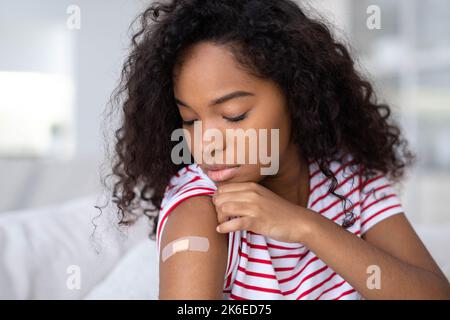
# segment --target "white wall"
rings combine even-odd
[[[27,71],[65,75],[72,80],[74,85],[73,114],[73,121],[70,134],[73,141],[73,151],[68,159],[0,159],[0,211],[51,204],[94,193],[99,187],[99,176],[98,167],[103,157],[103,139],[100,127],[101,115],[117,82],[123,58],[126,53],[129,42],[128,27],[133,19],[149,1],[129,0],[78,0],[74,1],[58,0],[26,1],[0,0],[0,71]],[[77,5],[81,11],[81,25],[79,30],[70,30],[67,26],[67,19],[71,16],[67,12],[68,5]]]

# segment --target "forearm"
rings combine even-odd
[[[303,210],[301,216],[299,230],[304,233],[304,243],[319,258],[354,287],[365,299],[450,299],[449,287],[448,282],[432,272],[409,264],[391,255],[344,229],[332,221],[315,212],[308,210]],[[368,267],[374,265],[379,267],[381,278],[379,290],[368,288],[367,281],[369,277]]]

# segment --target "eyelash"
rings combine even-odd
[[[224,117],[222,118],[230,122],[238,122],[244,120],[247,116],[247,112],[237,117],[231,118]],[[195,121],[198,121],[196,120],[193,120],[189,121],[183,121],[183,125],[189,126],[194,124]]]
[[[238,122],[243,120],[246,119],[247,115],[247,112],[237,117],[232,118],[222,117],[226,120],[230,122]]]

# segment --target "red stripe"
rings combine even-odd
[[[354,292],[356,292],[356,290],[355,289],[351,289],[351,290],[346,291],[341,294],[341,295],[336,298],[332,299],[333,300],[337,300],[343,297],[344,296],[348,295]]]
[[[275,248],[273,249],[288,250],[295,250],[304,248],[304,246],[298,247],[286,247],[272,244],[268,243],[268,247]]]
[[[275,259],[292,258],[300,258],[299,260],[305,256],[311,251],[307,250],[305,253],[297,254],[291,254],[279,256],[271,256],[271,259]]]
[[[362,204],[370,198],[368,197],[371,197],[374,193],[378,191],[386,188],[391,187],[391,184],[386,184],[371,190],[366,196],[363,201]]]
[[[215,192],[215,189],[206,187],[195,187],[188,189],[179,194],[179,196],[180,196],[188,192],[196,190],[202,190],[211,191]]]
[[[231,292],[230,297],[231,299],[238,300],[248,300],[248,299],[238,296],[232,293]]]
[[[176,186],[177,185],[173,185],[169,183],[169,184],[166,188],[166,193],[169,189],[170,190]]]
[[[246,238],[242,237],[242,242],[249,246],[249,247],[257,249],[266,250],[268,249],[268,247],[263,245],[259,245],[250,243]]]
[[[321,273],[327,269],[328,269],[328,265],[327,267],[326,265],[321,268],[309,274],[301,280],[301,282],[293,289],[286,292],[286,294],[290,294],[295,292],[305,281],[311,278],[320,273]]]
[[[299,271],[292,275],[286,278],[282,279],[279,280],[279,283],[283,283],[291,280],[295,278],[299,275],[305,270],[307,266],[313,262],[318,260],[318,258],[317,256],[313,256]]]
[[[364,207],[361,209],[361,213],[362,213],[367,209],[373,205],[378,203],[383,200],[389,199],[390,198],[398,196],[395,194],[389,194],[391,195],[387,195],[381,198],[376,200],[377,201],[374,201],[368,205]]]
[[[234,281],[234,284],[249,290],[253,290],[257,291],[275,293],[277,294],[288,295],[294,292],[299,288],[302,283],[316,275],[329,268],[325,266],[313,272],[301,280],[297,287],[291,290],[283,292],[281,290],[262,287],[251,285],[246,284],[241,282],[237,280]]]
[[[237,233],[233,232],[232,240],[231,253],[231,258],[226,271],[228,273],[230,269],[232,262],[234,250],[235,234]],[[231,279],[231,272],[229,276],[228,276],[226,288],[227,287],[230,285]]]
[[[358,202],[354,204],[349,208],[340,212],[339,214],[332,218],[332,221],[335,221],[347,211],[345,210],[353,210],[356,206],[360,206],[360,202]]]
[[[187,185],[199,180],[201,180],[201,177],[200,176],[196,176],[194,177],[189,181],[185,183],[181,186],[175,191],[175,194],[179,192],[181,189]]]
[[[384,177],[384,175],[379,175],[364,182],[364,188],[365,188],[370,184]]]
[[[300,296],[297,297],[297,300],[299,300],[306,295],[312,292],[320,287],[324,284],[331,280],[336,274],[334,271],[331,275],[320,283],[303,292]]]
[[[280,290],[245,284],[237,280],[236,279],[234,283],[239,286],[249,290],[253,290],[257,291],[274,293],[279,294],[288,295],[297,290],[300,285],[310,278],[322,272],[329,267],[325,266],[320,269],[313,272],[306,276],[295,289],[283,292]],[[301,298],[322,286],[326,283],[330,281],[336,274],[334,271],[328,278],[324,280],[320,283],[304,292],[296,299],[301,299]],[[243,267],[239,267],[238,270],[245,273],[249,275],[266,278],[276,279],[276,276],[272,275],[263,274],[249,271],[244,269]],[[318,299],[324,294],[336,288],[345,283],[345,279],[343,282],[332,287],[321,293],[316,299]],[[344,295],[342,295],[337,298],[338,299]]]
[[[240,250],[238,251],[240,256],[246,258],[248,261],[253,262],[261,263],[266,264],[272,264],[272,260],[260,259],[251,257],[247,254],[245,253]],[[307,252],[300,254],[292,254],[283,256],[279,256],[269,257],[272,259],[293,258],[297,258],[306,256],[310,251],[308,250]]]
[[[253,235],[262,237],[267,244],[268,247],[271,247],[277,249],[284,249],[289,250],[300,249],[304,248],[304,245],[297,247],[289,247],[277,245],[270,243],[270,239],[269,239],[262,235],[251,231],[247,231],[248,234],[252,234]]]
[[[310,177],[310,179],[314,178],[317,174],[321,172],[321,169],[320,168],[318,169],[312,173],[311,173],[309,177]]]
[[[190,166],[186,166],[185,169],[186,169],[184,173],[187,174],[185,173],[189,172],[198,173],[190,169]]]
[[[350,176],[348,177],[336,186],[335,191],[337,190],[344,185],[351,179],[355,177],[356,175],[361,173],[361,171],[357,171],[359,172],[355,172]],[[324,194],[316,199],[312,202],[311,207],[312,207],[318,202],[329,195],[330,193],[331,192],[326,192],[328,193]],[[361,184],[358,186],[358,190],[360,188]],[[355,190],[354,188],[353,192]],[[312,194],[312,193],[313,192],[309,193]],[[340,201],[339,199],[338,202]]]
[[[239,266],[238,269],[238,271],[240,271],[248,275],[262,278],[275,279],[276,279],[276,276],[274,275],[262,273],[255,272],[247,270],[243,267]]]
[[[188,192],[196,190],[203,190],[215,192],[215,189],[206,187],[194,187],[189,189],[188,189],[176,195],[176,197],[178,197]],[[165,207],[165,204],[163,207],[162,205],[160,211],[163,211]]]
[[[248,261],[253,262],[259,263],[272,265],[272,261],[263,259],[259,259],[250,257],[245,253],[241,251],[239,251],[239,255],[242,257],[246,258]]]
[[[384,212],[390,209],[397,208],[397,207],[401,207],[401,204],[397,204],[397,205],[390,206],[385,208],[374,214],[367,219],[361,223],[361,227],[363,226],[372,219]]]
[[[158,231],[157,238],[158,242],[158,246],[159,246],[160,236],[164,221],[166,220],[168,216],[179,204],[185,200],[186,200],[195,196],[208,195],[214,193],[212,192],[202,192],[204,193],[200,193],[188,196],[179,200],[170,207],[165,214],[161,220],[160,225],[160,227]]]
[[[228,288],[229,287],[231,283],[231,279],[232,273],[230,273],[227,278],[226,288],[227,287]]]
[[[321,181],[321,182],[317,184],[311,189],[310,190],[310,195],[318,188],[331,179],[329,178],[331,177],[326,177],[326,178]],[[341,166],[340,168],[333,172],[334,176],[335,176],[341,171],[345,168],[355,162],[352,160]]]
[[[291,271],[291,270],[295,269],[295,265],[294,267],[276,267],[273,269],[277,272]]]
[[[268,247],[276,249],[285,250],[292,250],[301,249],[305,246],[291,248],[267,243],[267,246],[263,245],[255,244],[248,242],[248,240],[247,239],[243,237],[242,240],[245,244],[246,243],[249,247],[257,249],[266,250],[268,249]]]
[[[321,296],[322,297],[325,294],[331,291],[332,290],[337,288],[341,286],[345,283],[347,282],[344,279],[343,281],[335,285],[324,291],[316,298],[315,299],[315,300],[319,300]]]
[[[343,200],[338,199],[332,203],[327,207],[319,211],[320,214],[322,214],[336,205],[342,201]],[[344,214],[346,210],[350,210],[354,208],[355,206],[360,205],[360,202],[356,202],[358,203],[353,204],[350,208],[342,211],[332,219],[334,221],[339,218],[342,214]],[[347,198],[357,190],[359,190],[360,186],[358,186],[345,195],[344,197]]]
[[[327,211],[332,208],[339,203],[343,201],[341,199],[337,199],[327,207],[326,207],[319,211],[320,214],[324,214]],[[346,198],[347,198],[351,195],[356,191],[360,189],[360,186],[358,186],[343,196]]]
[[[262,287],[245,284],[237,280],[235,280],[234,284],[235,284],[246,289],[251,290],[259,291],[264,292],[274,293],[278,294],[282,294],[282,292],[278,289],[274,289]]]

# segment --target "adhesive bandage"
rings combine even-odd
[[[188,236],[186,237],[182,237],[175,240],[171,242],[165,246],[162,252],[162,261],[164,262],[173,255],[178,252],[187,251],[197,251],[204,252],[208,251],[209,247],[209,243],[208,239],[204,237],[192,236]]]

